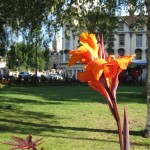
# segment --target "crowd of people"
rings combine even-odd
[[[146,80],[146,69],[138,68],[134,68],[130,69],[130,68],[126,70],[124,70],[120,73],[119,78],[120,83],[127,84],[144,84]]]
[[[37,72],[37,74],[34,73],[36,72],[30,72],[28,76],[21,76],[20,77],[19,72],[14,71],[12,74],[12,72],[10,73],[8,69],[4,68],[2,69],[0,69],[0,83],[6,84],[11,83],[32,83],[30,84],[37,83],[50,83],[55,81],[59,81],[64,82],[62,81],[76,82],[77,80],[78,79],[74,80],[71,80],[67,77],[64,76],[63,71],[64,70],[56,70],[54,69],[41,72]],[[123,70],[119,75],[119,82],[123,84],[144,84],[146,79],[146,69],[144,68],[128,68],[127,70]]]

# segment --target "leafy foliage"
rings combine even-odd
[[[12,45],[10,50],[8,52],[8,67],[11,69],[15,70],[17,66],[16,65],[16,61],[18,58],[19,64],[19,70],[27,70],[29,69],[34,70],[36,67],[36,49],[37,50],[37,56],[38,60],[37,58],[38,68],[39,70],[43,70],[44,68],[45,63],[44,56],[44,50],[40,50],[42,49],[39,47],[37,47],[37,49],[36,48],[35,45],[20,43],[16,44],[18,45]]]
[[[6,46],[6,41],[9,40],[14,42],[15,41],[14,36],[18,37],[20,34],[23,38],[24,42],[28,42],[33,43],[38,42],[41,46],[45,41],[48,43],[52,37],[53,32],[56,25],[55,26],[54,15],[54,10],[60,7],[61,7],[63,0],[60,1],[56,0],[57,1],[50,0],[42,1],[32,0],[34,1],[26,0],[15,0],[11,1],[7,0],[9,1],[1,1],[0,6],[0,28],[5,27],[3,31],[5,31],[4,33],[0,30],[0,34],[6,35],[6,30],[5,29],[5,28],[9,28],[8,32],[11,36],[9,39],[3,36],[0,37],[0,43],[4,42],[2,43]]]
[[[126,9],[130,11],[134,11],[139,10],[140,14],[142,14],[140,18],[142,19],[145,11],[143,10],[144,5],[143,0],[131,0],[125,1],[117,0],[98,0],[100,1],[86,0],[79,1],[73,0],[54,0],[56,1],[50,0],[46,0],[42,1],[38,0],[15,0],[11,1],[2,1],[0,7],[0,28],[4,27],[4,32],[0,31],[4,36],[7,33],[5,28],[9,27],[9,34],[12,35],[11,41],[14,41],[14,34],[18,36],[21,34],[23,37],[24,41],[32,43],[38,42],[42,47],[46,41],[48,44],[53,37],[54,31],[58,31],[63,24],[68,24],[68,32],[71,28],[74,32],[79,31],[75,34],[79,34],[83,31],[86,31],[96,33],[96,30],[101,31],[105,36],[105,33],[112,34],[113,29],[116,27],[117,19],[115,14],[122,6]],[[4,38],[0,38],[1,42],[9,38]],[[6,46],[6,41],[2,43]]]
[[[4,56],[6,51],[6,47],[8,44],[8,36],[7,31],[4,27],[4,25],[2,21],[0,19],[0,56]]]

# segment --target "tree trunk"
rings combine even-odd
[[[148,64],[147,71],[147,119],[145,128],[145,132],[144,133],[145,137],[150,137],[150,0],[145,0],[145,4],[148,12],[148,19],[147,24],[148,34],[147,32],[148,38],[148,49],[147,56],[148,54],[147,60]]]

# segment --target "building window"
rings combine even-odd
[[[110,47],[114,47],[114,39],[115,41],[114,35],[108,35],[107,40],[107,46]]]
[[[66,45],[65,49],[70,49],[70,42],[67,38],[66,40]]]
[[[148,59],[148,49],[145,50],[146,56],[147,61]]]
[[[118,31],[124,31],[124,22],[119,22],[118,29]]]
[[[108,49],[107,51],[108,55],[114,55],[114,50],[112,49]]]
[[[72,36],[73,42],[73,49],[75,49],[75,35]]]
[[[119,48],[121,49],[118,49],[118,55],[120,56],[124,56],[125,54],[125,50],[123,48]]]
[[[136,37],[136,47],[142,47],[142,34],[138,34]]]
[[[65,61],[69,61],[69,53],[66,53],[65,56]]]
[[[120,34],[119,37],[119,46],[125,46],[125,35],[124,34]]]
[[[148,47],[148,35],[146,35],[146,47]]]
[[[142,27],[141,25],[138,30],[141,31],[145,30],[144,29],[143,25]]]
[[[69,61],[70,56],[69,55],[69,50],[65,49],[67,50],[64,50],[65,62],[68,61]]]
[[[142,59],[142,50],[140,49],[136,49],[135,51],[136,55],[136,59],[138,59],[138,60]]]
[[[66,77],[71,77],[72,75],[72,70],[66,70]]]

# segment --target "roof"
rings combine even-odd
[[[122,16],[123,20],[130,26],[131,25],[135,22],[138,17],[136,16]]]
[[[139,17],[140,16],[135,15],[133,16],[122,16],[122,18],[127,24],[129,26],[135,23]],[[146,14],[145,16],[147,17]]]

